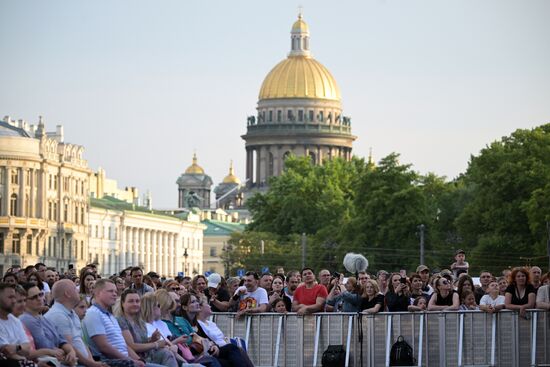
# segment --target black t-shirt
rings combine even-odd
[[[403,295],[398,295],[392,291],[388,291],[385,296],[386,306],[389,312],[403,312],[408,311],[408,308],[410,300],[409,296]]]
[[[217,300],[223,302],[228,301],[230,300],[230,296],[228,292],[225,288],[221,288],[217,290]],[[214,305],[214,304],[210,303],[212,311],[215,312],[225,312],[220,310]],[[205,292],[205,294],[209,302],[211,297],[210,293],[208,288]]]
[[[370,301],[366,298],[362,298],[361,301],[361,311],[372,308],[378,304],[382,305],[381,306],[380,312],[384,311],[383,306],[384,308],[384,295],[383,295],[379,293],[371,300]]]
[[[435,292],[432,296],[432,297],[436,297],[435,305],[442,306],[452,306],[453,304],[453,296],[455,292],[454,290],[451,290],[447,296],[445,297],[441,297],[440,293]]]
[[[512,296],[511,303],[515,305],[524,305],[528,303],[528,298],[530,293],[532,293],[536,294],[536,291],[533,285],[530,284],[526,285],[526,287],[524,295],[522,298],[519,298],[519,293],[515,285],[512,284],[507,287],[505,291],[506,293],[510,293]]]

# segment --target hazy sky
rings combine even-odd
[[[190,163],[195,149],[200,163],[217,185],[227,173],[230,159],[235,161],[236,174],[243,179],[245,171],[244,141],[239,137],[246,132],[246,116],[255,113],[259,89],[266,74],[289,53],[291,24],[296,20],[298,6],[302,5],[310,28],[312,54],[331,71],[341,89],[345,114],[352,117],[352,132],[359,137],[354,144],[354,155],[366,157],[371,146],[376,160],[395,150],[420,173],[433,172],[451,179],[466,169],[469,158],[487,144],[519,128],[530,128],[550,121],[550,1],[507,0],[465,1],[312,1],[110,1],[16,1],[0,0],[0,118],[5,115],[35,123],[42,114],[50,132],[58,123],[65,126],[65,141],[85,146],[85,156],[91,169],[106,168],[107,176],[119,180],[119,186],[137,186],[141,193],[151,190],[155,207],[177,206],[177,178]]]

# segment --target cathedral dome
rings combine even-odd
[[[234,174],[233,164],[231,161],[229,173],[223,180],[223,183],[228,184],[240,184],[241,182],[239,178]]]
[[[269,99],[296,98],[325,99],[339,101],[341,100],[340,91],[336,81],[327,68],[313,58],[310,53],[309,46],[309,29],[307,23],[303,20],[300,14],[297,21],[293,25],[291,31],[291,38],[292,44],[291,51],[287,58],[276,65],[267,75],[262,84],[259,95],[259,100]]]
[[[204,169],[197,164],[197,158],[195,153],[193,156],[193,163],[185,170],[185,174],[205,174]]]

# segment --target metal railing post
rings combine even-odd
[[[273,367],[278,367],[279,355],[280,343],[282,331],[283,320],[283,316],[280,316],[278,322],[278,328],[276,341],[275,350],[274,362]]]
[[[463,366],[463,348],[464,328],[464,315],[462,312],[459,316],[459,330],[458,351],[458,366],[461,367]]]
[[[316,333],[314,343],[314,350],[313,367],[317,366],[318,351],[320,334],[321,316],[315,315],[316,321]]]
[[[491,366],[495,366],[496,348],[496,324],[497,316],[494,312],[492,315],[491,338]]]
[[[446,318],[445,313],[440,313],[438,322],[439,330],[440,349],[439,350],[439,365],[441,366],[445,366],[446,364],[446,337],[445,328]]]
[[[538,314],[535,310],[529,313],[531,313],[531,366],[536,366],[536,354],[537,334],[537,318]]]
[[[390,366],[390,358],[391,344],[392,324],[392,315],[390,314],[391,315],[386,315],[387,328],[386,329],[386,345],[385,362],[385,366],[388,367]]]
[[[349,316],[348,319],[348,327],[346,345],[345,367],[348,367],[349,365],[350,350],[352,333],[353,322],[354,316]]]
[[[418,362],[417,366],[420,367],[422,366],[423,345],[424,321],[425,316],[422,312],[422,314],[420,314],[419,333],[418,342],[418,355],[417,362]]]

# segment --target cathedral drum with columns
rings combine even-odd
[[[338,157],[351,160],[352,144],[356,137],[351,134],[351,119],[342,115],[341,95],[336,81],[328,70],[311,56],[309,44],[309,28],[300,14],[291,29],[291,50],[287,58],[275,66],[267,75],[261,86],[257,108],[257,116],[248,117],[246,134],[242,136],[246,143],[246,178],[248,187],[261,187],[266,185],[269,177],[279,175],[283,172],[285,158],[290,155],[309,156],[315,164],[322,164],[323,160]]]

